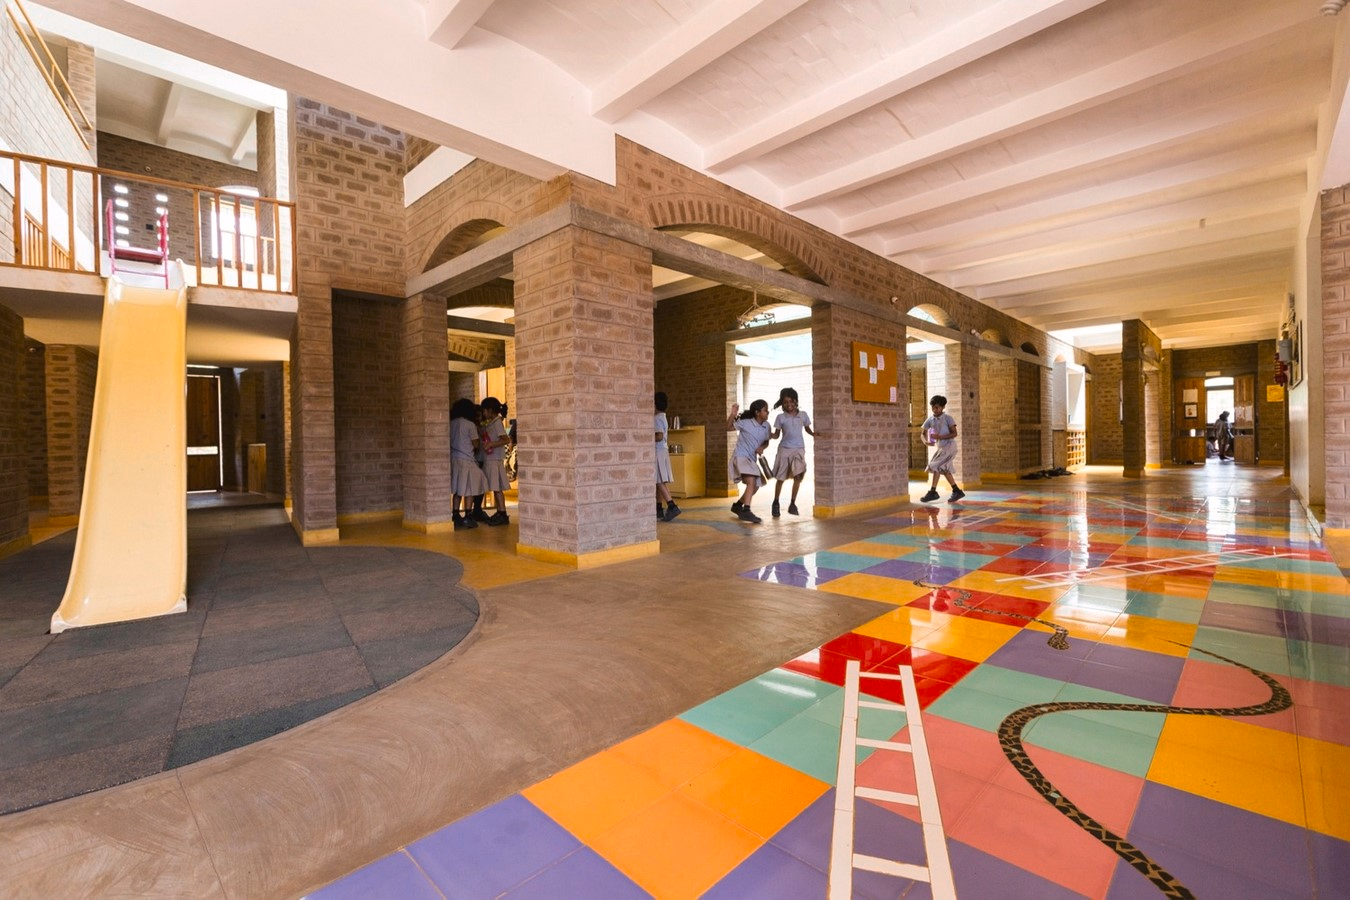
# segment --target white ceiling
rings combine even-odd
[[[318,97],[463,151],[543,176],[566,168],[613,180],[612,136],[621,134],[1046,331],[1142,319],[1173,349],[1275,337],[1285,305],[1300,227],[1326,158],[1344,87],[1333,83],[1333,49],[1341,17],[1321,15],[1318,0],[293,0],[279,7],[269,0],[206,4],[193,0],[48,0],[46,5],[307,96]],[[230,136],[205,138],[220,147],[244,146],[236,125]]]

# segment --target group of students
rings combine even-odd
[[[742,494],[731,506],[732,512],[743,521],[754,524],[763,522],[753,511],[751,505],[761,483],[771,477],[777,482],[771,508],[771,516],[781,516],[781,491],[786,480],[792,482],[788,514],[799,515],[796,501],[802,480],[807,470],[804,435],[820,438],[819,434],[811,428],[811,417],[799,407],[798,393],[792,388],[783,388],[774,407],[783,409],[769,426],[769,404],[763,399],[754,400],[746,412],[740,413],[738,405],[733,404],[727,420],[727,431],[737,432],[737,442],[729,467],[731,481],[743,484]],[[770,468],[762,456],[771,440],[780,439],[774,464]]]
[[[511,483],[505,468],[506,450],[513,440],[504,422],[506,407],[496,397],[487,396],[478,404],[464,397],[452,404],[450,430],[453,526],[455,530],[477,528],[480,522],[493,526],[507,525],[509,520],[505,507],[505,492]],[[489,516],[483,509],[483,500],[489,491],[493,492],[496,512]]]

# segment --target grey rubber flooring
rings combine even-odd
[[[416,549],[373,547],[303,548],[279,505],[191,510],[188,517],[188,610],[183,614],[48,634],[50,616],[62,600],[76,538],[72,531],[0,561],[0,813],[8,813],[85,793],[181,766],[276,734],[358,699],[421,668],[456,645],[470,632],[480,612],[474,593],[459,585],[463,566],[447,556]]]

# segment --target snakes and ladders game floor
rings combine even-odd
[[[744,573],[744,578],[880,602],[875,620],[352,874],[314,895],[325,898],[812,898],[827,897],[846,664],[856,659],[865,673],[912,667],[955,891],[962,898],[1325,898],[1350,896],[1350,585],[1294,504],[1234,499],[1024,494],[1010,488],[872,520],[874,536]],[[922,865],[927,862],[918,811],[893,802],[859,799],[851,819],[855,852]],[[882,791],[914,792],[921,777],[907,755],[857,746],[856,784]],[[929,884],[855,869],[851,893],[862,898],[931,897]],[[903,711],[867,708],[857,719],[861,739],[908,740]],[[863,699],[901,702],[899,682],[863,680]]]

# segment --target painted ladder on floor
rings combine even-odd
[[[898,674],[874,672],[861,673],[858,660],[847,661],[837,780],[829,888],[829,900],[850,900],[854,868],[930,883],[934,900],[954,900],[956,895],[912,670],[911,666],[900,666]],[[909,805],[919,809],[927,860],[926,866],[854,853],[854,812],[857,798]],[[856,785],[857,749],[860,745],[884,752],[910,753],[915,771],[916,795]],[[906,712],[910,743],[863,738],[858,735],[859,711],[864,708]],[[901,681],[905,706],[878,700],[860,699],[860,678]]]

